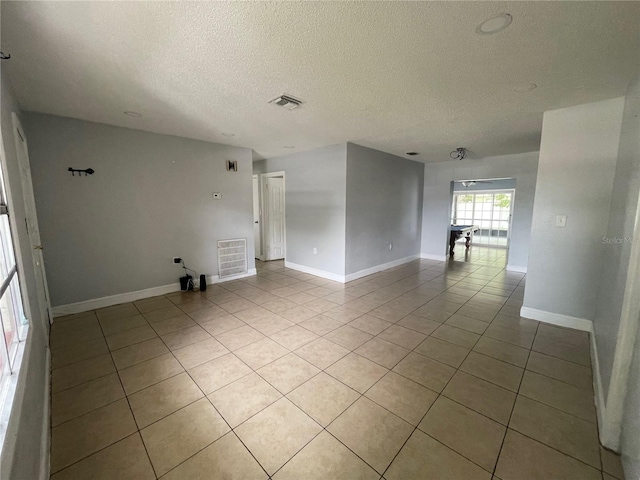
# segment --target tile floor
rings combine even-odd
[[[543,324],[518,317],[525,282],[523,275],[504,271],[506,251],[475,248],[448,263],[420,260],[343,285],[285,268],[282,262],[257,263],[257,276],[208,287],[206,292],[177,293],[56,319],[52,332],[52,445],[51,470],[53,479],[335,479],[600,479],[623,479],[619,459],[599,446],[592,389],[588,334]]]

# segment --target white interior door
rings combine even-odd
[[[21,178],[24,201],[25,204],[26,222],[29,237],[31,241],[38,299],[42,316],[51,322],[50,305],[48,289],[43,256],[43,248],[40,237],[29,159],[26,138],[24,131],[16,114],[12,114],[16,147]]]
[[[254,236],[255,258],[261,259],[262,257],[260,219],[260,207],[259,184],[258,176],[254,174],[253,179],[253,209],[254,231]]]
[[[267,177],[265,182],[267,193],[267,215],[268,221],[267,246],[267,260],[272,260],[283,259],[285,255],[285,190],[283,177]]]

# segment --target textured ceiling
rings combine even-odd
[[[421,152],[412,160],[449,161],[449,152],[460,145],[469,148],[476,157],[538,150],[543,111],[621,96],[640,59],[640,2],[122,2],[2,2],[1,48],[13,58],[3,62],[23,109],[66,116],[149,131],[254,148],[258,156],[269,157],[349,141],[399,155],[409,151]],[[504,11],[514,16],[510,27],[495,35],[476,35],[475,26]],[[291,112],[266,103],[283,92],[301,98],[306,103]],[[515,93],[514,88],[534,82],[539,88],[527,93]],[[123,116],[125,109],[141,112],[142,119]],[[282,148],[293,144],[296,150]]]

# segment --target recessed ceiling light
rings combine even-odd
[[[512,16],[506,12],[486,20],[476,27],[476,33],[483,35],[489,35],[497,33],[507,28],[511,24],[512,20]]]
[[[124,111],[124,114],[131,117],[142,117],[142,114],[139,113],[134,111]]]
[[[537,84],[533,83],[530,84],[522,85],[514,88],[514,91],[518,93],[525,93],[533,90],[537,88]]]
[[[227,137],[233,137],[236,135],[233,133],[223,133],[220,135]]]
[[[288,149],[293,149],[296,147],[294,146],[283,146],[283,148]]]
[[[419,153],[417,152],[413,152],[414,151],[410,152],[406,152],[406,155],[413,156],[419,155]]]

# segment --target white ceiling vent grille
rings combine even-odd
[[[247,273],[247,261],[246,238],[237,239],[221,240],[217,241],[218,249],[218,260],[219,278],[225,278]]]
[[[295,98],[288,95],[283,94],[283,95],[277,97],[270,101],[269,103],[277,105],[285,108],[291,110],[295,109],[303,103],[301,100]]]

